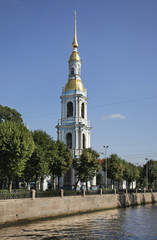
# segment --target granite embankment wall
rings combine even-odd
[[[10,222],[14,222],[24,220],[40,219],[48,217],[69,215],[69,214],[85,212],[114,208],[131,206],[132,205],[144,204],[149,203],[153,203],[157,202],[157,193],[135,193],[133,194],[116,194],[96,195],[78,196],[62,197],[64,198],[58,197],[46,198],[26,199],[0,200],[0,225]]]

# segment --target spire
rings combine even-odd
[[[74,39],[72,45],[73,48],[78,48],[77,38],[76,29],[76,9],[75,11],[75,22],[74,35]]]

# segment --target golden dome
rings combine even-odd
[[[64,88],[64,91],[67,91],[78,90],[86,92],[86,91],[81,80],[79,79],[69,79],[67,83]]]
[[[81,59],[77,51],[73,51],[69,59],[70,62],[72,60],[77,61],[81,61]]]

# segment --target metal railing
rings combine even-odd
[[[83,190],[76,190],[78,191],[72,190],[65,190],[61,189],[60,191],[56,190],[51,190],[43,191],[37,190],[39,191],[31,190],[13,190],[10,192],[6,190],[0,190],[0,200],[13,199],[17,199],[30,198],[34,199],[35,198],[54,197],[58,197],[75,196],[97,195],[114,194],[124,194],[146,193],[150,193],[157,192],[157,189],[153,189],[148,190],[144,189],[123,189],[119,190],[115,189],[101,189],[101,188],[97,190],[87,190],[89,191]]]
[[[14,190],[10,192],[5,190],[4,191],[0,191],[0,200],[11,199],[17,199],[30,198],[30,191],[28,190],[24,190],[22,191]]]
[[[35,194],[36,199],[37,198],[50,197],[56,197],[60,196],[59,191],[36,191]]]

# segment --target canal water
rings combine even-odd
[[[109,240],[157,240],[157,204],[152,205],[148,205],[133,207],[122,209],[118,209],[110,210],[87,214],[64,218],[61,218],[33,223],[20,226],[4,228],[0,229],[0,240],[39,240],[64,239],[62,240],[71,239],[78,239]]]

